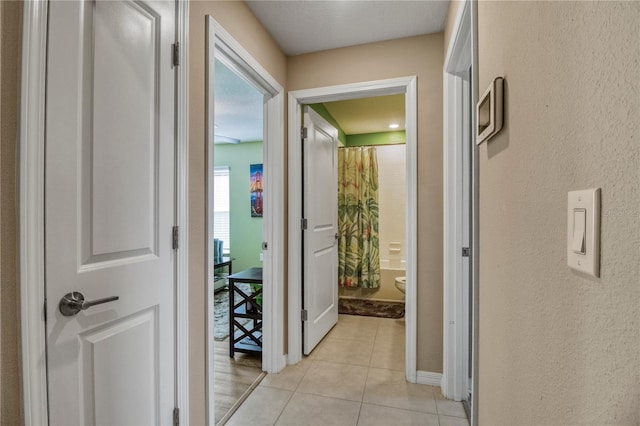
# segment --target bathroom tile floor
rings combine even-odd
[[[468,422],[461,403],[447,400],[442,395],[439,387],[406,383],[404,376],[404,320],[356,316],[340,315],[338,323],[311,354],[298,364],[286,367],[280,374],[268,374],[229,420],[226,425],[313,425],[317,426],[358,425],[382,425],[387,426],[410,425],[467,426]]]

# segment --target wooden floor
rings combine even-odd
[[[229,357],[229,343],[228,338],[223,341],[215,341],[214,372],[214,383],[215,423],[218,424],[240,398],[262,374],[261,367],[261,356],[236,353],[234,358]]]

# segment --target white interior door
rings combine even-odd
[[[338,316],[338,288],[337,275],[338,271],[337,242],[338,223],[337,218],[337,157],[338,133],[336,129],[309,107],[305,107],[304,124],[307,130],[307,136],[303,141],[303,160],[304,164],[303,181],[303,213],[307,226],[303,233],[304,242],[303,279],[303,309],[306,310],[307,320],[303,322],[303,353],[307,356],[337,322]]]
[[[150,425],[171,423],[175,397],[175,253],[171,245],[175,206],[174,185],[174,72],[171,56],[175,35],[175,1],[93,1],[51,1],[49,15],[46,132],[45,218],[46,302],[49,413],[51,425]],[[59,309],[60,301],[70,292],[80,292],[89,302],[117,295],[120,299],[93,306],[67,317]]]

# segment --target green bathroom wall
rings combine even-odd
[[[331,124],[338,130],[338,139],[345,145],[346,145],[348,137],[335,119],[326,108],[323,104],[312,104],[308,106],[321,116]]]
[[[263,222],[262,218],[251,217],[250,206],[250,191],[249,186],[250,182],[249,169],[250,164],[258,164],[263,163],[263,144],[261,141],[236,144],[216,144],[214,151],[214,166],[228,166],[230,175],[230,238],[231,256],[236,259],[233,262],[233,271],[238,272],[256,266],[262,266],[260,259],[261,247],[263,239]]]
[[[405,131],[392,131],[386,132],[346,135],[346,142],[345,146],[349,147],[360,146],[385,145],[396,144],[405,144]]]

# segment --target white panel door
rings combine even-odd
[[[304,253],[303,268],[303,307],[307,312],[307,320],[303,322],[303,353],[307,356],[338,321],[338,276],[337,234],[338,230],[337,211],[337,157],[338,133],[336,129],[309,107],[305,107],[304,122],[308,134],[303,143],[304,170],[303,175],[303,214],[307,222],[307,227],[303,234],[304,241],[303,246]]]
[[[175,35],[175,1],[81,1],[50,1],[49,19],[46,125],[45,226],[47,350],[50,424],[55,425],[147,425],[170,424],[175,401],[175,255],[172,245],[175,206],[174,185],[174,72],[171,56]],[[88,302],[115,296],[120,299],[92,306],[66,317],[59,308],[60,300],[73,291],[81,293]]]

